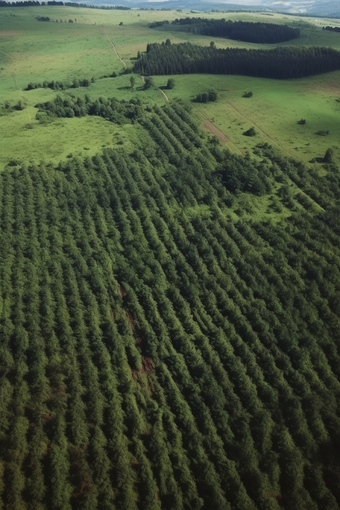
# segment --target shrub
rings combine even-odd
[[[248,136],[251,137],[256,135],[256,131],[254,127],[251,127],[251,128],[244,132],[243,134],[244,136]]]

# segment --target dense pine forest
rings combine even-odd
[[[165,43],[152,43],[147,45],[146,53],[139,55],[133,67],[134,72],[149,75],[189,74],[196,73],[219,74],[235,74],[259,77],[282,79],[300,78],[340,69],[340,53],[332,48],[314,47],[280,47],[270,50],[259,50],[235,48],[217,49],[212,41],[209,47],[198,46],[188,43],[172,44],[168,38]]]
[[[74,158],[55,167],[49,164],[18,166],[13,163],[0,176],[0,332],[1,407],[0,412],[0,508],[8,510],[213,510],[335,510],[340,508],[340,293],[340,185],[339,170],[331,161],[318,171],[283,157],[266,144],[256,148],[256,160],[231,154],[213,137],[205,139],[187,108],[174,102],[161,108],[122,103],[109,121],[137,123],[140,142],[135,150],[107,149],[93,158]],[[251,202],[268,198],[276,215],[263,213],[263,219],[252,219]],[[98,101],[98,108],[114,111],[113,102]],[[85,104],[77,105],[84,115],[90,113]],[[73,108],[59,103],[59,111]]]
[[[279,43],[291,40],[300,37],[300,30],[288,26],[269,23],[235,21],[222,19],[218,20],[201,18],[187,18],[175,19],[172,24],[187,28],[188,31],[198,34],[221,37],[253,43]],[[156,23],[155,27],[161,23],[161,22]]]

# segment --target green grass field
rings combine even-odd
[[[0,168],[13,158],[30,161],[63,159],[70,153],[81,154],[89,150],[92,154],[112,142],[115,128],[102,119],[69,119],[42,126],[35,120],[36,104],[53,98],[57,93],[48,89],[24,91],[29,82],[37,83],[46,80],[71,81],[75,78],[94,77],[96,81],[89,89],[69,90],[76,95],[88,93],[95,98],[100,95],[122,99],[139,97],[144,101],[164,103],[165,99],[159,90],[141,91],[136,90],[143,83],[137,75],[134,91],[129,88],[129,76],[125,75],[112,79],[102,77],[121,72],[125,65],[130,68],[138,51],[144,51],[148,42],[159,42],[169,38],[175,43],[189,40],[194,44],[208,45],[211,38],[188,33],[177,29],[170,24],[159,29],[151,29],[147,26],[152,21],[185,17],[189,12],[161,11],[128,11],[57,7],[5,8],[1,9],[0,28],[1,45],[0,58],[1,84],[1,103],[8,101],[12,106],[21,100],[26,109],[0,117],[0,134],[2,141]],[[249,150],[262,140],[280,147],[284,152],[306,162],[323,156],[328,147],[333,147],[340,159],[340,102],[340,71],[300,80],[283,81],[235,76],[175,76],[175,89],[167,91],[170,102],[178,97],[190,102],[199,93],[211,89],[218,91],[218,102],[206,105],[192,104],[201,121],[209,120],[229,140],[224,142],[230,149],[240,153]],[[257,13],[213,13],[200,16],[283,23],[301,27],[301,37],[294,44],[330,46],[340,50],[340,35],[320,29],[326,24],[340,25],[338,20],[319,20],[279,15],[268,16]],[[258,47],[262,46],[222,39],[215,40],[217,47]],[[243,132],[252,126],[256,128],[257,136],[250,138],[243,137]],[[155,86],[165,86],[168,77],[155,77]],[[38,22],[35,16],[49,16],[53,22]],[[247,90],[253,91],[253,97],[247,100],[241,96]],[[301,126],[296,123],[301,118],[306,119],[306,125]],[[329,131],[327,136],[316,135],[317,131]]]

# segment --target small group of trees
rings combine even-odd
[[[80,79],[75,77],[72,82],[73,83],[67,82],[63,82],[56,80],[48,81],[46,80],[41,83],[36,83],[30,82],[24,90],[28,90],[27,91],[39,88],[49,88],[53,90],[65,90],[71,88],[88,87],[95,82],[95,78],[93,76],[91,79],[85,78]]]
[[[11,104],[7,99],[3,104],[0,105],[0,115],[5,115],[14,111],[19,111],[23,110],[25,106],[24,101],[20,99],[15,104]]]
[[[197,94],[196,98],[194,100],[195,102],[202,103],[214,102],[217,101],[217,94],[215,91],[211,90],[212,91]]]
[[[154,86],[154,84],[153,80],[151,76],[148,76],[144,78],[144,90],[147,90]]]
[[[88,115],[100,116],[111,122],[118,123],[118,124],[132,122],[143,114],[141,107],[141,101],[132,99],[128,102],[124,101],[120,101],[114,98],[105,98],[101,97],[92,102],[87,94],[84,99],[80,97],[76,98],[71,96],[63,98],[58,95],[54,101],[38,104],[38,108],[37,119],[44,123],[46,115],[51,118],[56,117],[64,117],[68,118],[77,117],[82,117]]]

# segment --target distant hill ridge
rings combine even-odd
[[[307,3],[302,1],[280,2],[273,2],[273,0],[234,0],[234,3],[214,2],[209,2],[205,0],[173,0],[157,1],[123,0],[119,1],[119,5],[113,0],[99,0],[76,2],[59,1],[53,0],[46,2],[49,5],[59,5],[84,6],[88,5],[97,6],[104,6],[107,8],[134,8],[151,9],[174,10],[192,10],[196,12],[213,10],[222,12],[233,11],[264,11],[281,12],[287,14],[298,14],[308,16],[329,17],[340,18],[340,4],[338,0],[317,0]],[[34,0],[25,0],[21,2],[7,2],[4,0],[0,0],[0,6],[15,5],[33,6],[45,2]]]

